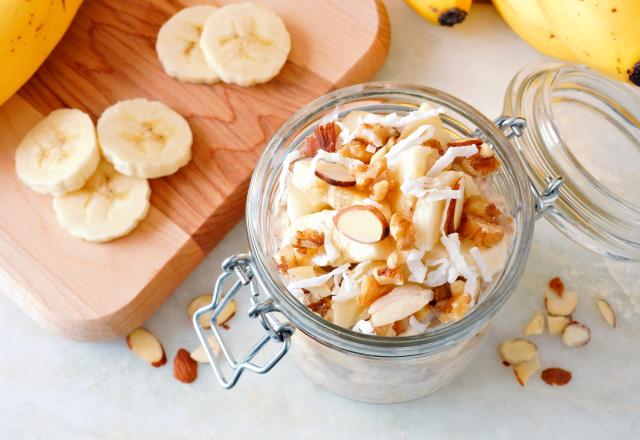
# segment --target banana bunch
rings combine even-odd
[[[53,49],[67,29],[83,0],[1,0],[0,5],[0,105],[11,96],[29,79]]]
[[[473,0],[405,0],[408,5],[411,6],[414,10],[432,23],[450,27],[463,21],[466,17],[471,7]]]
[[[640,87],[640,0],[493,0],[496,7],[509,26],[523,39],[543,53],[557,58],[586,64],[593,68],[623,81],[628,81]]]

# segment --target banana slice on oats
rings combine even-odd
[[[268,81],[278,74],[287,59],[291,45],[290,36],[282,20],[275,13],[263,6],[250,2],[227,5],[216,12],[206,21],[200,42],[201,47],[209,66],[215,70],[224,82],[247,86]]]
[[[190,161],[193,136],[187,121],[180,115],[163,103],[139,98],[119,102],[106,109],[99,119],[97,126],[99,144],[106,159],[113,164],[116,170],[125,175],[146,178],[156,178],[172,174]]]
[[[200,46],[200,39],[206,20],[219,9],[209,5],[198,5],[181,10],[170,18],[159,30],[156,42],[156,50],[159,59],[165,71],[168,75],[185,82],[211,84],[219,81],[218,74],[207,64]]]
[[[148,181],[142,178],[126,176],[119,173],[108,162],[102,161],[95,172],[81,189],[62,195],[54,197],[53,203],[58,221],[68,232],[75,236],[91,242],[105,242],[125,235],[134,229],[139,222],[146,216],[149,208],[150,187]]]
[[[95,171],[100,159],[93,122],[88,115],[79,110],[73,109],[60,109],[52,112],[29,131],[18,147],[15,155],[17,175],[22,182],[38,193],[51,194],[60,194],[80,188]]]

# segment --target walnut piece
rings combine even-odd
[[[500,224],[502,212],[497,208],[495,204],[485,197],[480,195],[473,195],[468,198],[465,203],[463,209],[464,214],[478,217],[488,222],[495,224]]]
[[[477,154],[463,159],[460,163],[463,170],[472,176],[476,177],[479,176],[486,176],[498,170],[501,163],[496,157],[492,149],[484,143]]]
[[[345,157],[356,159],[361,161],[366,164],[369,164],[372,158],[374,153],[367,151],[367,144],[359,140],[355,140],[346,144],[338,150],[339,154]]]
[[[372,275],[366,275],[362,278],[361,285],[361,292],[358,298],[359,305],[363,308],[368,307],[379,298],[387,293],[394,287],[390,286],[383,286],[378,283]]]
[[[390,234],[395,241],[399,250],[408,250],[412,248],[415,241],[415,230],[412,221],[400,214],[396,213],[392,215],[390,222]]]
[[[297,231],[292,241],[291,246],[295,248],[310,249],[316,249],[324,245],[324,233],[310,229],[306,229],[308,230]]]
[[[373,275],[376,282],[382,286],[387,285],[403,285],[404,281],[402,275],[398,266],[393,267],[385,266],[379,266],[374,269]]]
[[[331,310],[332,304],[332,297],[328,296],[323,298],[316,302],[309,304],[308,307],[310,309],[324,318],[329,310]]]
[[[390,185],[388,180],[380,180],[372,185],[371,194],[371,198],[376,201],[380,202],[385,199],[389,191]]]
[[[330,152],[336,152],[336,143],[339,133],[339,129],[334,122],[329,122],[331,123],[316,126],[314,130],[314,135],[306,138],[305,143],[304,154],[307,156],[313,156],[321,149]]]
[[[492,247],[501,241],[504,236],[504,228],[500,225],[493,224],[475,216],[465,216],[459,230],[460,235],[463,239],[467,239],[474,243],[476,246],[487,247]]]

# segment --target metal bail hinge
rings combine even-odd
[[[499,116],[495,121],[496,126],[503,131],[504,134],[507,139],[514,137],[518,137],[522,136],[524,128],[525,130],[527,123],[525,119],[517,117],[513,117]]]
[[[538,215],[543,215],[547,210],[551,208],[560,195],[560,190],[564,182],[563,176],[559,176],[554,178],[547,176],[545,179],[546,183],[546,187],[542,193],[531,183],[531,188],[534,195],[535,203],[535,210]]]

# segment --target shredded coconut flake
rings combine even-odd
[[[470,253],[475,261],[479,269],[482,276],[483,281],[487,282],[491,282],[492,275],[486,262],[480,251],[478,247],[474,247],[470,249]]]
[[[333,300],[338,302],[345,301],[352,299],[360,294],[360,287],[358,284],[347,271],[342,274],[342,281],[338,289],[336,289]]]
[[[418,146],[427,140],[432,138],[435,133],[435,128],[430,125],[423,125],[419,127],[407,137],[401,140],[394,145],[385,156],[389,165],[394,165],[399,160],[399,156],[405,151],[415,146]]]
[[[424,282],[427,271],[427,267],[423,264],[421,260],[425,253],[425,251],[420,249],[411,249],[407,254],[406,263],[410,273],[409,281],[420,283]]]
[[[339,164],[349,167],[354,166],[361,165],[364,163],[361,161],[356,159],[345,157],[338,153],[331,153],[324,150],[318,150],[316,154],[312,160],[310,171],[312,174],[315,173],[316,167],[319,160],[324,160],[328,162]]]
[[[478,149],[476,145],[468,145],[470,146],[453,147],[449,147],[446,151],[434,164],[431,169],[427,172],[427,176],[433,177],[439,174],[449,166],[451,165],[456,158],[461,157],[466,158],[478,153]]]
[[[428,272],[427,277],[425,283],[428,287],[436,287],[444,284],[447,282],[448,278],[450,264],[448,259],[445,258],[441,258],[436,260],[429,260],[425,263],[427,267],[431,267],[438,266],[435,270]]]
[[[476,273],[472,266],[468,265],[466,261],[461,253],[459,237],[457,233],[456,233],[441,237],[441,241],[449,255],[450,264],[447,282],[452,283],[461,275],[468,281],[477,277]]]
[[[301,289],[320,286],[324,284],[336,275],[340,275],[348,269],[349,265],[348,263],[338,267],[332,271],[323,275],[308,278],[294,281],[288,285],[288,289]]]
[[[392,127],[401,129],[412,123],[433,117],[442,113],[444,113],[444,109],[440,108],[431,108],[427,110],[416,110],[401,117],[396,112],[385,115],[369,114],[360,120],[366,124],[376,124],[388,127]]]
[[[461,190],[454,190],[449,187],[442,189],[431,189],[427,191],[426,201],[433,202],[443,200],[461,199],[462,195]]]
[[[404,194],[413,195],[419,198],[423,197],[427,194],[427,190],[435,187],[440,184],[440,179],[424,176],[413,179],[405,179],[400,188]]]
[[[356,323],[352,329],[352,331],[359,332],[364,334],[373,335],[375,334],[375,331],[371,323],[367,320],[361,320]]]

